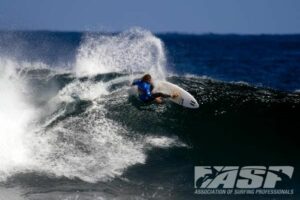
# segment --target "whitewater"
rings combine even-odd
[[[0,105],[0,144],[1,148],[0,155],[1,164],[0,169],[0,180],[4,181],[8,178],[19,173],[34,172],[43,173],[60,177],[79,178],[85,181],[92,182],[108,180],[122,174],[125,169],[132,165],[145,163],[147,151],[153,146],[160,146],[167,148],[178,145],[183,145],[177,139],[161,136],[149,136],[135,138],[122,124],[106,117],[108,111],[105,107],[106,101],[116,101],[121,104],[126,95],[126,85],[120,88],[110,89],[113,85],[124,82],[129,83],[136,77],[146,72],[153,74],[156,79],[165,79],[165,62],[164,47],[160,40],[147,31],[134,29],[111,36],[99,36],[91,34],[85,34],[77,53],[73,69],[68,67],[69,63],[53,68],[44,63],[16,60],[10,57],[1,57],[0,93],[2,94]],[[69,83],[60,88],[54,84],[44,90],[40,90],[32,83],[42,79],[46,81],[66,73],[70,79]],[[128,73],[120,79],[115,78],[109,81],[93,81],[94,76],[113,72]],[[88,104],[87,108],[77,115],[73,114],[79,112],[76,104]]]

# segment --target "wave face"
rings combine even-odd
[[[282,91],[255,85],[255,82],[244,80],[236,81],[239,77],[232,78],[232,74],[218,80],[213,78],[225,68],[207,70],[203,69],[204,55],[196,58],[202,48],[199,36],[173,35],[164,35],[156,36],[145,30],[139,29],[133,29],[120,33],[109,34],[83,33],[27,32],[0,32],[0,189],[1,193],[17,199],[150,199],[193,199],[193,166],[201,165],[288,165],[299,166],[298,156],[299,144],[294,138],[299,127],[298,118],[300,111],[300,93],[289,91],[297,83],[296,79]],[[155,79],[165,79],[176,84],[190,92],[200,102],[200,108],[196,110],[186,109],[170,102],[161,105],[143,104],[133,97],[129,97],[127,91],[132,80],[146,72],[151,73]],[[204,41],[219,40],[218,36],[201,36],[208,39]],[[220,36],[225,43],[232,40],[232,36]],[[294,61],[293,55],[290,60],[286,58],[291,65]],[[190,43],[194,40],[200,49]],[[281,85],[275,81],[270,85]],[[197,59],[200,63],[195,70]],[[235,40],[245,40],[236,36]],[[213,59],[209,53],[207,60]]]

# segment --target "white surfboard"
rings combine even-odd
[[[155,82],[154,83],[154,88],[152,92],[154,93],[159,92],[170,95],[175,93],[178,94],[178,97],[174,98],[170,98],[168,99],[175,103],[188,108],[192,108],[195,109],[199,107],[199,105],[196,99],[189,93],[183,89],[176,85],[166,81],[157,81]],[[138,94],[138,91],[136,86],[134,87],[133,87],[129,90],[129,94],[133,95],[134,94]]]
[[[177,93],[178,95],[178,97],[174,98],[169,98],[171,101],[175,103],[183,106],[189,108],[194,108],[194,109],[199,107],[199,105],[197,101],[191,94],[180,87],[176,85],[166,81],[158,81],[154,83],[154,87],[155,86],[152,92],[154,93],[156,92],[160,92],[171,95],[172,94]]]

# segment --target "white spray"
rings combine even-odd
[[[83,42],[78,51],[75,67],[75,73],[79,76],[88,76],[112,72],[125,72],[134,73],[132,72],[150,73],[157,79],[165,79],[165,69],[166,61],[163,43],[156,37],[149,32],[141,29],[135,28],[116,35],[111,35],[107,36],[103,35],[88,35],[84,38]]]
[[[0,101],[0,181],[4,179],[12,173],[14,173],[30,163],[30,153],[27,148],[26,139],[30,133],[28,129],[30,122],[32,122],[35,111],[27,102],[23,92],[26,90],[23,82],[17,74],[16,71],[16,63],[10,60],[4,59],[0,59],[0,92],[1,96]]]

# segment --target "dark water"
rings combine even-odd
[[[0,84],[2,112],[0,116],[1,129],[0,170],[0,194],[8,199],[253,199],[253,196],[215,196],[194,194],[194,166],[226,166],[256,166],[289,165],[295,167],[294,177],[283,187],[295,189],[296,195],[254,195],[255,199],[299,199],[299,141],[296,137],[299,133],[300,95],[298,91],[300,87],[300,35],[280,36],[269,35],[253,36],[225,35],[193,35],[165,34],[155,36],[144,30],[130,30],[119,34],[100,34],[45,32],[0,32]],[[190,92],[199,101],[200,109],[190,110],[168,102],[162,105],[145,105],[127,94],[128,85],[133,78],[140,76],[144,72],[150,72],[158,79],[165,78]],[[22,119],[10,125],[13,118]]]

